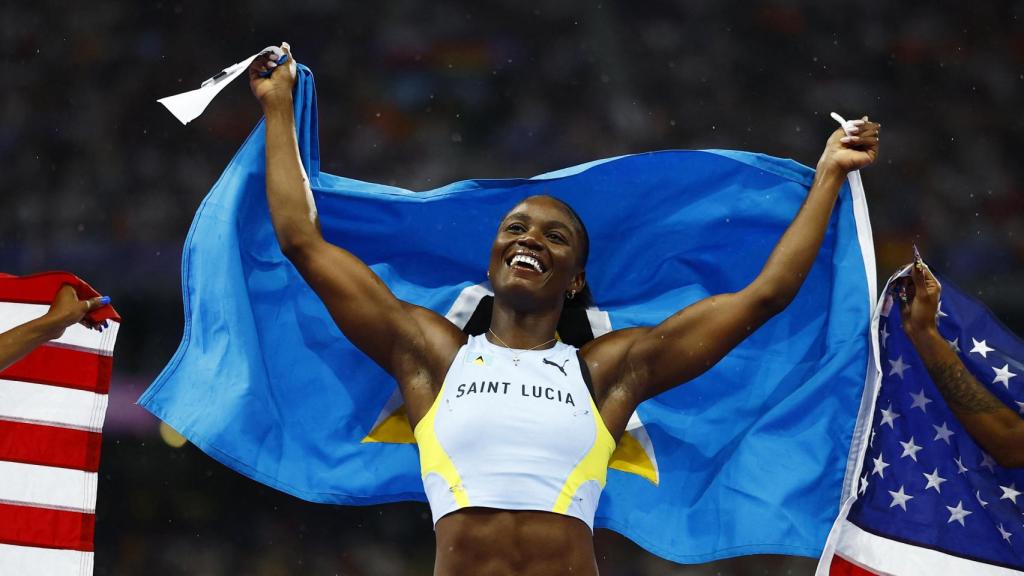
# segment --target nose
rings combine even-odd
[[[536,251],[541,251],[544,247],[543,243],[537,239],[532,231],[528,231],[520,235],[516,240],[516,244],[525,248]]]

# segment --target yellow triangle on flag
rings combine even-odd
[[[641,476],[655,485],[659,484],[659,472],[653,444],[638,414],[634,412],[610,459],[609,468]]]
[[[478,356],[473,360],[473,364],[478,365],[485,365],[485,361],[483,357],[484,356]]]
[[[657,485],[658,477],[654,464],[640,443],[629,431],[622,435],[610,460],[609,468],[616,469],[621,471],[638,475]]]
[[[413,432],[404,409],[404,405],[401,405],[389,415],[378,423],[371,431],[361,442],[364,443],[415,443]]]

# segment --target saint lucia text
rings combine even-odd
[[[520,384],[512,393],[518,390],[522,396],[555,401],[569,405],[576,406],[570,393],[555,388],[544,386]],[[483,381],[479,383],[475,382],[459,384],[454,398],[460,398],[465,395],[486,393],[508,395],[512,385],[510,382]]]

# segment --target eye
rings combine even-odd
[[[566,244],[566,238],[561,233],[557,232],[551,232],[547,234],[548,239],[554,242],[562,244]]]
[[[506,231],[512,233],[517,234],[525,232],[526,228],[522,224],[518,223],[512,223],[506,226]]]

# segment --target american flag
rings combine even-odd
[[[109,328],[101,332],[76,325],[67,329],[61,338],[42,345],[0,373],[0,574],[90,575],[93,571],[93,542],[97,476],[103,420],[105,416],[112,366],[112,354],[121,319],[110,306],[92,312],[89,317],[92,321],[108,321]],[[0,333],[43,315],[62,284],[74,285],[80,300],[100,295],[71,273],[55,272],[22,277],[0,275]]]
[[[871,423],[864,432],[862,465],[850,484],[855,500],[847,503],[831,534],[817,574],[846,575],[882,574],[911,575],[967,575],[1024,574],[1024,469],[1004,469],[979,447],[952,413],[902,329],[898,307],[892,304],[889,282],[876,316],[880,385],[864,424]],[[1024,343],[1002,325],[984,306],[944,281],[937,322],[940,332],[977,380],[1004,403],[1024,415]]]

